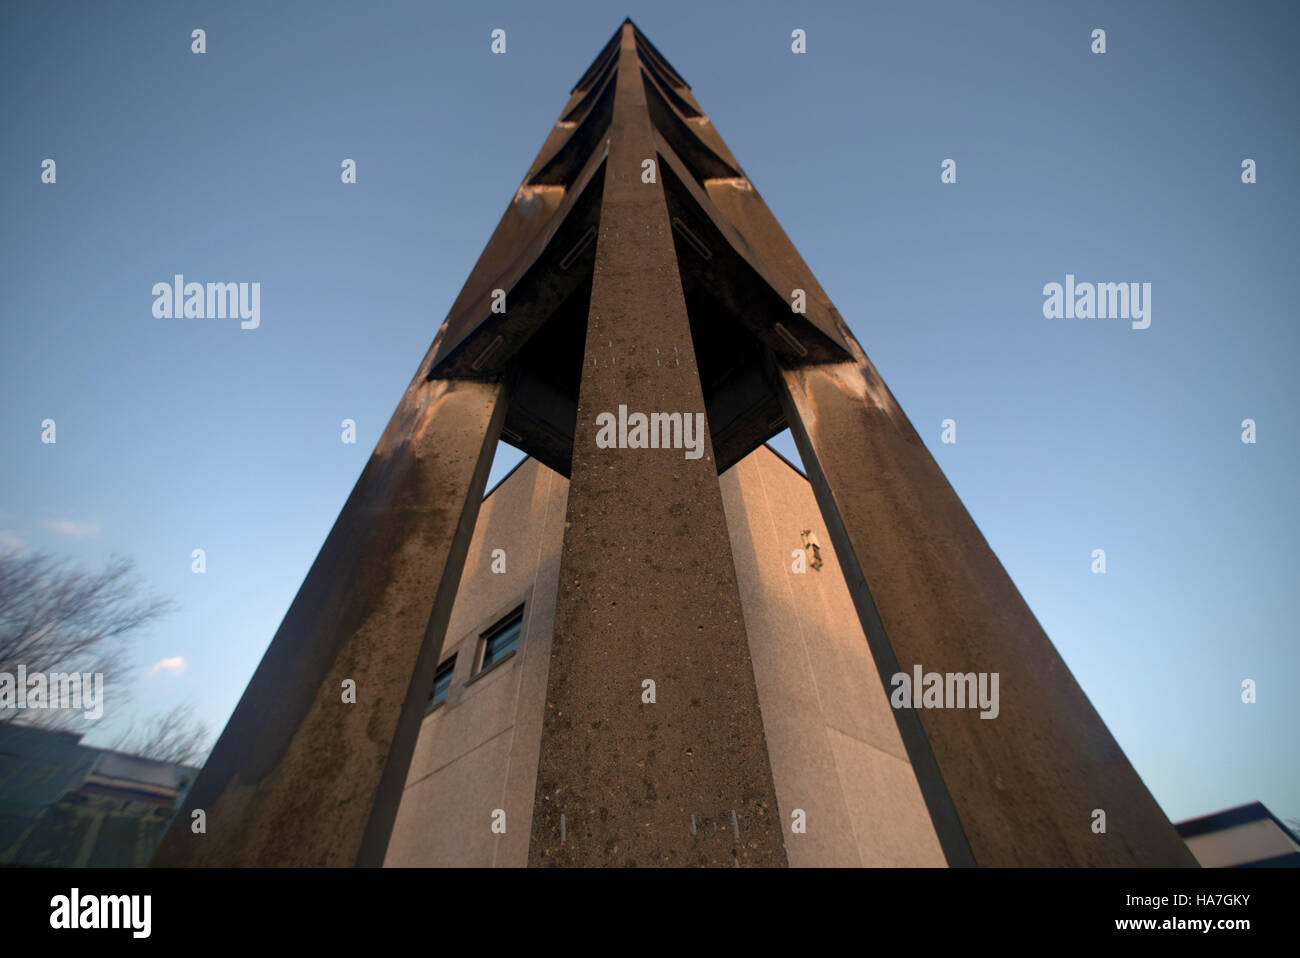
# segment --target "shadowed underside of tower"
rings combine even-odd
[[[943,856],[950,865],[1189,865],[1195,863],[1077,684],[875,369],[681,78],[631,22],[626,20],[579,81],[434,340],[153,863],[161,865],[379,865],[384,859],[461,578],[491,573],[464,567],[496,441],[502,437],[569,480],[538,749],[523,757],[537,766],[527,854],[529,864],[785,865],[802,834],[780,815],[746,623],[719,476],[789,425],[881,684],[914,671],[1000,676],[997,717],[968,708],[895,708],[892,715]],[[684,822],[691,809],[733,812],[731,827],[704,835]],[[206,834],[189,829],[194,809],[206,812]],[[1093,832],[1094,809],[1106,811],[1106,832]],[[693,455],[691,425],[699,421],[705,433]],[[643,700],[646,679],[655,683],[655,702]]]

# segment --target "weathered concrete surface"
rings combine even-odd
[[[999,715],[983,720],[977,708],[898,710],[899,724],[950,864],[1007,865],[1195,865],[1194,859],[1102,722],[935,462],[861,349],[853,343],[859,362],[781,371],[788,418],[885,683],[895,671],[1000,673]],[[1106,811],[1106,833],[1093,833],[1093,809]]]
[[[785,865],[786,859],[712,450],[690,461],[681,449],[602,449],[596,447],[596,415],[616,411],[703,413],[704,406],[661,182],[642,183],[642,161],[655,155],[631,23],[624,25],[584,363],[529,856],[529,865]],[[656,682],[656,704],[642,703],[644,679]]]
[[[152,865],[379,865],[383,861],[423,711],[505,409],[501,385],[426,379],[427,356],[385,431],[181,811],[153,858]],[[190,832],[193,809],[206,811],[206,835]],[[343,703],[342,686],[347,678],[356,682],[356,704]]]

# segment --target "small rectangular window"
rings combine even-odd
[[[522,628],[523,609],[521,607],[486,633],[483,634],[483,649],[479,672],[484,671],[505,658],[517,648]]]
[[[430,710],[443,702],[446,698],[451,686],[455,663],[455,655],[438,667],[434,680],[432,692],[426,710]]]

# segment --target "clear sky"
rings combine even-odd
[[[1057,647],[1167,814],[1176,820],[1259,799],[1280,817],[1300,816],[1300,590],[1296,589],[1297,227],[1297,57],[1300,9],[1295,3],[564,3],[6,3],[0,7],[0,544],[65,553],[96,567],[113,551],[135,557],[143,581],[180,605],[138,642],[132,715],[190,702],[219,729],[244,688],[429,343],[578,78],[628,14],[686,80],[875,363]],[[196,282],[261,282],[260,323],[154,318],[152,286],[179,273]],[[1045,319],[1043,286],[1077,281],[1151,283],[1151,327],[1138,331],[1121,319]],[[357,184],[340,183],[342,159],[357,161]],[[489,52],[492,29],[506,29],[507,53]],[[1107,53],[1090,53],[1092,29],[1106,29]],[[342,419],[357,421],[357,444],[340,442]],[[191,54],[192,29],[206,29],[207,53]],[[807,31],[807,54],[791,53],[792,29]],[[1256,160],[1258,183],[1241,183],[1242,159]],[[207,550],[207,574],[190,572],[194,548]],[[956,420],[957,443],[940,442],[941,420]],[[57,444],[40,442],[44,419],[57,421]],[[957,183],[939,182],[944,159],[956,160]],[[503,446],[492,481],[519,458]],[[1257,703],[1241,702],[1242,680],[1256,680]],[[41,183],[43,159],[56,160],[56,184]],[[1257,421],[1257,443],[1241,442],[1244,418]],[[1107,574],[1090,572],[1097,548],[1106,550]],[[108,699],[106,724],[131,718]]]

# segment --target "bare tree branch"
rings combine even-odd
[[[29,672],[102,672],[106,683],[113,682],[117,707],[129,693],[129,686],[122,680],[130,668],[129,647],[134,633],[174,608],[170,600],[141,593],[129,558],[113,556],[98,574],[71,565],[70,560],[45,553],[30,554],[0,553],[0,672],[15,674],[21,664]],[[46,727],[63,725],[68,717],[56,714],[60,710],[0,709],[0,722],[17,719]]]
[[[121,734],[110,748],[165,762],[201,766],[209,749],[209,729],[194,714],[192,706],[181,704],[165,713],[160,713],[151,717],[142,733],[136,735],[131,728]]]

